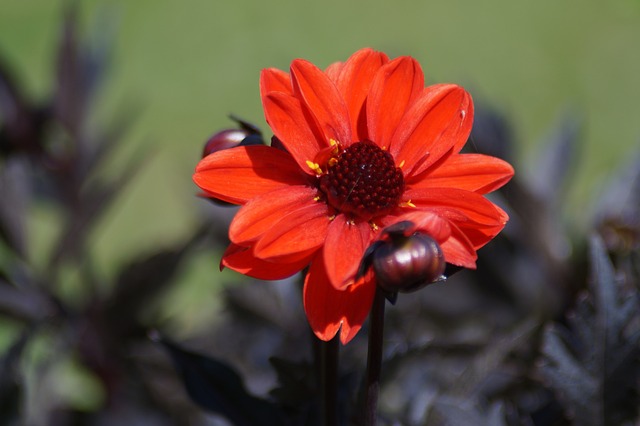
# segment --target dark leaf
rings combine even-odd
[[[634,155],[628,167],[624,168],[605,189],[598,203],[595,216],[595,224],[603,238],[606,246],[609,250],[617,254],[625,254],[640,249],[640,151]]]
[[[205,233],[199,229],[189,240],[180,247],[175,249],[168,249],[137,260],[125,266],[118,276],[115,286],[111,294],[102,307],[105,323],[110,329],[114,336],[122,336],[139,334],[143,332],[139,319],[140,312],[145,307],[169,285],[175,277],[182,261]]]
[[[27,330],[13,343],[0,361],[0,424],[19,424],[18,420],[20,413],[22,390],[20,385],[21,381],[18,373],[21,360],[24,349],[32,333],[30,330]]]
[[[569,414],[580,420],[584,414],[593,419],[581,424],[594,425],[601,424],[602,414],[602,404],[598,397],[599,385],[596,380],[567,347],[560,336],[560,332],[553,326],[545,334],[545,341],[542,349],[548,362],[544,370],[545,376],[553,388],[557,390],[569,403]]]
[[[616,281],[616,273],[600,239],[593,236],[590,249],[591,277],[589,293],[578,300],[573,315],[568,318],[569,329],[556,324],[546,331],[543,351],[546,361],[542,368],[543,375],[562,400],[568,415],[581,425],[619,425],[637,417],[639,399],[637,382],[640,377],[640,352],[638,323],[640,310],[639,295],[636,286],[626,290]]]
[[[509,162],[513,162],[514,158],[513,153],[514,142],[511,128],[504,116],[495,110],[487,106],[479,105],[474,114],[474,123],[468,146],[470,148],[480,153],[497,157]]]
[[[54,265],[61,260],[70,258],[83,259],[82,253],[86,242],[90,234],[91,229],[106,212],[111,204],[123,193],[123,189],[133,178],[135,174],[141,167],[142,160],[135,159],[119,173],[118,177],[106,183],[100,181],[92,182],[78,196],[78,200],[74,206],[69,206],[68,216],[62,232],[49,261],[50,265]]]
[[[538,325],[530,321],[519,325],[510,332],[505,335],[497,337],[488,342],[483,351],[475,356],[472,361],[465,369],[455,381],[453,387],[449,390],[450,394],[460,396],[465,395],[469,395],[480,390],[481,385],[488,386],[487,382],[491,380],[492,375],[496,374],[504,365],[507,358],[520,348],[526,345],[532,338],[538,329]]]
[[[22,287],[18,288],[13,286],[1,279],[0,280],[0,313],[25,322],[30,323],[41,320],[58,312],[58,305],[55,299],[46,295],[45,290],[41,288]]]
[[[63,123],[74,138],[79,138],[88,112],[91,99],[101,79],[105,65],[108,51],[106,43],[101,49],[91,50],[81,44],[78,33],[77,11],[73,4],[66,12],[57,59],[57,91],[55,95],[55,107],[57,118]]]
[[[240,376],[232,367],[219,360],[190,352],[183,349],[154,332],[152,338],[162,344],[168,351],[191,399],[202,408],[211,412],[219,414],[231,421],[234,426],[281,426],[286,424],[281,410],[275,405],[268,401],[249,394],[245,388]]]
[[[138,112],[139,110],[138,105],[128,105],[123,107],[119,114],[115,117],[111,121],[106,130],[101,133],[97,131],[87,147],[86,156],[79,167],[78,176],[78,180],[84,180],[90,177],[109,158],[111,153],[117,148],[122,140],[124,135],[139,116]]]
[[[541,154],[539,159],[534,166],[535,173],[531,176],[531,186],[541,199],[545,199],[554,205],[560,202],[570,174],[577,162],[581,122],[574,117],[570,116],[560,122],[552,135],[548,138],[547,145]]]
[[[293,362],[279,358],[271,357],[270,362],[276,372],[278,380],[278,386],[269,392],[286,413],[287,418],[295,425],[316,425],[320,409],[318,397],[319,393],[317,379],[317,373],[310,363],[302,362]],[[342,381],[339,387],[345,392],[348,387]]]
[[[430,416],[430,421],[426,424],[430,425],[453,426],[506,426],[504,409],[504,405],[500,403],[493,404],[486,412],[482,409],[474,406],[469,406],[468,400],[460,399],[445,399],[444,398],[435,402],[433,409],[433,415]]]
[[[9,249],[23,258],[27,255],[25,224],[29,194],[28,175],[22,162],[17,158],[9,158],[0,169],[0,208],[0,241],[4,241]]]
[[[8,155],[18,151],[40,154],[42,150],[42,138],[45,125],[50,120],[49,108],[43,106],[31,105],[23,95],[17,80],[5,62],[0,58],[0,155]]]

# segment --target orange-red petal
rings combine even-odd
[[[274,68],[270,68],[266,69],[263,69],[260,75],[260,89],[261,97],[264,98],[269,92],[283,92],[288,94],[292,94],[292,89],[290,77],[288,73]]]
[[[265,146],[254,146],[238,147],[213,153],[201,160],[196,167],[193,177],[194,182],[208,194],[217,198],[231,203],[242,204],[259,195],[278,189],[288,187],[292,185],[303,185],[307,183],[307,178],[289,154],[281,150]]]
[[[330,224],[327,231],[327,235],[324,247],[324,257],[325,265],[330,282],[337,290],[343,290],[347,287],[352,284],[358,267],[361,261],[366,248],[370,245],[372,238],[370,225],[366,222],[353,223],[346,220],[344,214],[339,214]]]
[[[238,211],[229,227],[229,238],[233,243],[247,246],[272,228],[284,215],[297,210],[304,206],[318,204],[314,199],[317,193],[316,189],[306,186],[296,186],[292,185],[260,195],[250,200]]]
[[[419,64],[415,59],[406,56],[397,58],[381,67],[372,83],[367,99],[366,109],[367,113],[367,129],[369,139],[382,147],[389,147],[391,143],[393,134],[395,133],[402,118],[410,105],[424,91],[424,75]]]
[[[299,59],[292,62],[290,70],[294,95],[299,99],[305,110],[312,117],[307,117],[308,124],[316,134],[318,138],[324,140],[328,146],[330,140],[335,140],[348,145],[351,141],[351,130],[348,110],[343,98],[336,86],[324,72],[308,61]]]
[[[300,271],[309,264],[314,253],[307,254],[307,258],[303,257],[292,260],[283,258],[275,262],[271,262],[260,259],[254,256],[253,249],[232,244],[226,249],[221,261],[221,269],[227,267],[237,272],[257,279],[268,280],[275,280],[287,278]]]
[[[403,214],[384,224],[385,227],[404,221],[408,221],[413,223],[414,227],[410,229],[410,232],[419,232],[424,233],[430,236],[440,244],[447,240],[450,237],[451,233],[449,222],[445,219],[430,211],[419,210],[415,210]]]
[[[472,243],[468,238],[464,231],[454,224],[450,222],[451,233],[450,237],[444,242],[441,245],[446,261],[452,264],[470,269],[476,269],[477,253]]]
[[[342,62],[335,62],[330,65],[325,69],[325,73],[329,78],[329,79],[335,83],[339,80],[339,76],[346,63]]]
[[[498,158],[480,154],[454,154],[421,176],[419,180],[410,185],[415,188],[444,188],[448,187],[462,189],[482,194],[486,194],[496,190],[508,182],[514,174],[514,169],[510,164]]]
[[[330,142],[317,134],[310,126],[308,113],[304,113],[300,100],[293,96],[278,92],[272,92],[263,97],[263,106],[266,119],[276,136],[291,154],[302,170],[311,175],[315,175],[314,171],[307,166],[307,161],[313,161],[320,151],[330,146]]]
[[[463,222],[472,222],[477,226],[486,226],[491,227],[506,223],[507,218],[505,213],[495,205],[480,194],[464,190],[453,188],[410,188],[405,191],[405,197],[411,199],[411,202],[419,208],[428,210],[448,219]]]
[[[281,257],[290,257],[299,254],[304,257],[307,252],[317,249],[324,243],[330,221],[327,204],[321,203],[301,205],[298,209],[288,212],[284,212],[281,218],[276,222],[259,238],[254,247],[255,256],[262,259],[274,261]]]
[[[303,296],[304,307],[310,326],[318,338],[325,341],[331,340],[340,329],[340,339],[343,344],[347,343],[357,334],[370,311],[376,287],[373,282],[363,279],[343,290],[337,290],[330,283],[326,271],[322,252],[319,252],[312,262],[305,280]]]
[[[354,140],[363,140],[369,138],[366,128],[365,102],[373,81],[381,67],[389,61],[386,54],[366,48],[360,50],[355,53],[343,64],[339,68],[339,74],[334,71],[330,74],[328,69],[328,75],[336,74],[332,79],[335,81],[336,86],[345,100],[349,113],[352,132]]]
[[[449,84],[441,84],[427,87],[406,113],[399,123],[391,141],[390,151],[398,164],[404,162],[403,169],[405,176],[411,176],[421,173],[438,160],[453,149],[454,153],[458,152],[466,142],[471,130],[473,115],[473,107],[470,95],[461,87]]]

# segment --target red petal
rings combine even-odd
[[[299,253],[304,256],[308,252],[316,249],[324,243],[327,233],[327,229],[330,222],[328,208],[325,203],[315,203],[308,205],[304,205],[296,210],[284,214],[257,242],[254,248],[254,252],[257,257],[267,260],[274,260],[280,257],[293,255]]]
[[[261,97],[264,98],[269,92],[283,92],[288,94],[292,94],[292,88],[289,74],[283,71],[273,68],[263,69],[260,76],[260,89]]]
[[[398,125],[398,131],[394,134],[391,142],[390,151],[396,160],[397,165],[404,162],[403,168],[405,176],[417,175],[425,170],[447,153],[452,150],[457,153],[465,143],[470,133],[473,119],[473,105],[469,94],[461,87],[454,85],[434,85],[426,88],[423,93],[413,104],[404,116]]]
[[[224,253],[221,263],[221,268],[226,267],[240,273],[257,279],[268,280],[275,280],[287,278],[300,271],[310,263],[310,259],[315,255],[312,253],[305,258],[296,259],[290,262],[286,259],[281,259],[276,262],[271,262],[260,259],[254,256],[253,249],[231,244]]]
[[[480,228],[476,227],[463,223],[455,223],[467,237],[473,246],[476,251],[485,245],[504,229],[505,223],[494,227],[486,228]]]
[[[336,289],[343,290],[350,285],[353,284],[353,280],[364,253],[372,240],[371,229],[370,225],[366,222],[362,222],[355,224],[346,221],[344,214],[339,214],[331,223],[327,231],[327,235],[324,248],[324,256],[327,273],[331,283]]]
[[[314,123],[308,123],[315,126],[320,132],[326,144],[332,139],[347,145],[352,142],[349,115],[345,102],[335,85],[324,72],[308,61],[298,59],[291,63],[291,76],[294,93],[314,119]]]
[[[410,185],[415,188],[456,188],[484,194],[494,191],[508,182],[514,174],[513,168],[509,163],[497,158],[480,154],[456,154],[451,156],[432,170],[420,176],[420,180]]]
[[[441,246],[447,262],[452,264],[470,269],[476,269],[477,254],[473,245],[464,232],[458,227],[451,223],[451,235]]]
[[[414,232],[419,231],[429,235],[440,244],[449,238],[451,234],[451,229],[447,220],[430,211],[415,210],[403,214],[400,216],[389,222],[384,224],[385,227],[399,222],[406,221],[412,222],[415,226],[410,232]]]
[[[462,222],[471,221],[476,226],[486,226],[491,227],[506,223],[503,211],[499,209],[491,202],[481,195],[473,192],[463,190],[448,188],[410,188],[405,191],[404,196],[412,200],[410,201],[419,208],[424,208],[450,220]]]
[[[366,119],[364,106],[374,78],[381,67],[390,60],[384,53],[365,48],[358,51],[352,55],[340,69],[340,73],[334,80],[338,89],[345,100],[349,112],[352,132],[354,132],[353,140],[363,140],[369,138],[366,128]]]
[[[329,78],[332,82],[336,83],[338,80],[341,72],[345,65],[345,63],[343,62],[335,62],[330,65],[325,69],[325,73]]]
[[[299,100],[293,96],[276,92],[272,92],[262,99],[266,119],[275,134],[302,169],[308,174],[315,175],[314,171],[307,166],[307,161],[313,161],[321,150],[330,146],[329,141],[317,136],[310,126],[315,125],[308,122],[309,118],[303,111]]]
[[[254,145],[256,146],[238,147],[216,152],[202,159],[197,165],[193,179],[196,184],[210,195],[225,201],[237,204],[245,204],[249,199],[274,190],[293,185],[303,185],[307,183],[307,178],[288,153],[271,147]]]
[[[258,196],[252,199],[241,208],[235,216],[229,228],[229,238],[234,243],[246,246],[272,228],[283,216],[304,206],[318,204],[314,199],[318,190],[305,186],[289,186]]]
[[[390,148],[392,137],[408,107],[424,90],[424,75],[418,62],[410,57],[399,57],[380,68],[371,86],[367,99],[367,120],[368,138],[380,146]]]
[[[508,215],[498,206],[494,205],[500,215],[499,223],[497,225],[490,227],[479,227],[472,222],[454,222],[465,234],[473,245],[476,250],[482,247],[495,237],[505,226],[508,220]]]
[[[305,311],[310,325],[317,337],[322,340],[327,341],[332,339],[341,327],[340,339],[343,344],[348,343],[357,333],[366,319],[371,307],[376,288],[374,282],[362,280],[344,290],[337,290],[330,283],[324,267],[325,263],[321,251],[313,261],[305,280],[303,299]]]

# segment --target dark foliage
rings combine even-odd
[[[153,338],[164,346],[170,354],[175,366],[181,377],[192,400],[204,409],[221,415],[230,420],[234,425],[243,426],[277,426],[285,424],[284,415],[278,407],[266,400],[251,395],[247,391],[239,374],[229,365],[219,360],[184,350],[171,341],[161,337],[158,333],[154,333]]]

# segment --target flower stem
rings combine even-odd
[[[324,421],[323,426],[338,426],[338,372],[339,344],[338,335],[328,342],[320,341],[320,361],[322,374],[321,375],[322,401],[322,410]]]
[[[366,426],[375,426],[377,422],[377,409],[380,384],[380,377],[382,360],[383,338],[384,316],[385,304],[386,300],[382,291],[377,288],[370,314],[370,323],[368,349],[367,367],[366,374],[365,402],[363,424]]]

